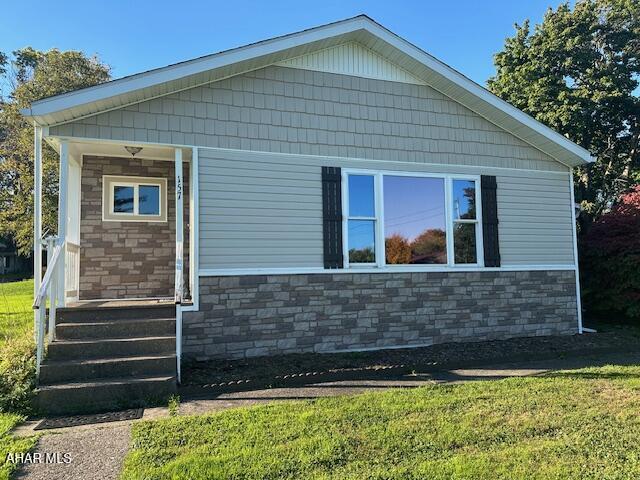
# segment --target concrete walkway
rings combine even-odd
[[[530,362],[504,363],[476,368],[455,369],[435,372],[416,373],[395,378],[335,381],[310,384],[303,387],[263,389],[183,399],[180,408],[180,415],[200,414],[219,411],[231,408],[278,401],[309,399],[331,396],[356,394],[368,391],[395,388],[412,388],[432,384],[452,384],[480,380],[490,380],[537,375],[551,371],[562,370],[610,364],[625,365],[640,364],[640,352],[632,353],[585,356]],[[128,451],[132,421],[126,421],[42,431],[42,435],[34,451],[41,453],[71,453],[71,463],[47,464],[40,463],[25,465],[15,478],[56,480],[95,479],[107,480],[118,478],[124,457]],[[168,415],[167,408],[145,409],[143,420],[157,419]],[[27,422],[15,430],[14,435],[33,435],[38,421]]]

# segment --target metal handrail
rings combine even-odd
[[[49,288],[53,278],[54,272],[61,257],[63,249],[63,244],[57,243],[54,249],[52,259],[47,266],[47,269],[40,286],[38,293],[34,300],[33,307],[34,311],[40,308]]]
[[[64,242],[50,237],[47,241],[49,245],[50,254],[47,259],[47,269],[41,283],[37,294],[34,299],[33,308],[36,312],[35,319],[36,324],[34,329],[36,344],[36,378],[39,379],[41,365],[44,353],[45,345],[45,330],[47,309],[46,306],[46,298],[48,295],[50,304],[49,315],[49,341],[55,340],[55,323],[58,288],[64,289],[64,285],[58,285],[56,277],[58,273],[61,258],[64,258]]]

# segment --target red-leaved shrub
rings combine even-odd
[[[633,190],[621,196],[620,201],[607,213],[601,216],[591,227],[580,243],[581,277],[583,303],[588,313],[596,315],[603,319],[623,315],[630,318],[640,318],[640,186],[636,186]]]

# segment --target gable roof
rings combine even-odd
[[[514,107],[463,75],[364,15],[352,18],[182,62],[118,79],[91,87],[39,100],[21,112],[38,125],[49,126],[63,123],[164,95],[187,89],[291,59],[316,51],[341,45],[350,42],[356,42],[385,58],[413,76],[559,161],[572,167],[595,160],[588,151]]]

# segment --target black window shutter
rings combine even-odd
[[[486,267],[500,267],[500,259],[498,229],[497,200],[497,184],[495,176],[489,176],[481,175],[481,182],[482,219],[483,229],[484,263]]]
[[[342,237],[342,209],[341,186],[341,169],[336,167],[322,167],[323,222],[324,265],[325,269],[334,269],[343,267]]]

